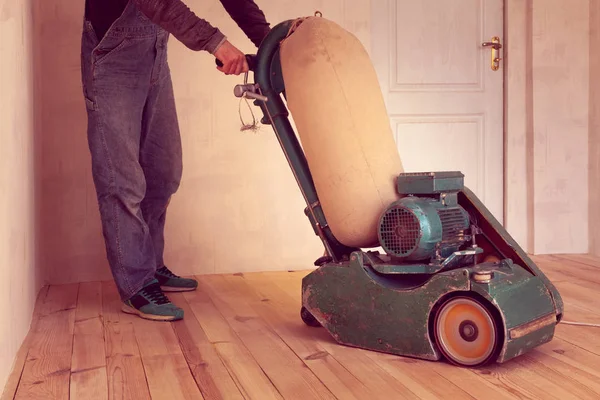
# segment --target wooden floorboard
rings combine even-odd
[[[135,336],[133,324],[129,316],[120,312],[120,304],[116,287],[113,282],[102,282],[102,317],[104,333],[107,374],[107,384],[109,399],[146,400],[151,399],[144,369],[137,341]]]
[[[75,314],[79,284],[73,284],[64,286],[53,286],[49,288],[47,294],[36,321],[23,371],[16,394],[14,399],[69,399],[69,394]]]
[[[193,313],[188,313],[186,318],[193,316],[198,322],[226,367],[231,377],[235,382],[237,386],[246,399],[282,399],[282,397],[270,379],[228,323],[225,318],[217,308],[209,295],[201,289],[197,291],[185,293],[184,295]]]
[[[180,293],[175,293],[170,296],[171,300],[180,306],[188,317],[172,324],[183,354],[197,384],[206,399],[222,399],[243,400],[244,396],[241,389],[217,351],[208,338],[198,320],[194,317],[193,312],[185,297]]]
[[[45,288],[38,298],[31,329],[15,363],[15,369],[3,392],[3,399],[223,399],[227,400],[310,399],[590,399],[600,399],[600,328],[571,323],[600,324],[600,308],[596,305],[600,286],[600,259],[586,255],[552,255],[533,258],[561,292],[565,305],[564,323],[559,324],[553,341],[504,364],[475,369],[458,368],[443,362],[429,362],[340,346],[323,329],[307,327],[299,317],[301,279],[308,271],[278,272],[199,276],[200,286],[196,292],[170,294],[171,299],[185,310],[185,320],[171,323],[151,322],[121,312],[118,294],[113,282],[95,282]]]
[[[15,362],[13,364],[13,370],[3,390],[1,400],[10,400],[14,399],[20,383],[31,343],[37,327],[40,313],[43,309],[43,305],[46,300],[49,287],[45,285],[40,291],[37,296],[36,302],[32,317],[31,330],[25,338],[15,358]]]
[[[70,400],[103,400],[108,398],[106,359],[104,344],[104,333],[102,321],[102,286],[100,282],[80,283],[78,302],[75,315],[73,346],[70,381]]]

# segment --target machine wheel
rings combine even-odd
[[[499,342],[499,332],[493,316],[485,306],[475,299],[468,297],[457,296],[449,299],[440,307],[435,317],[434,330],[436,341],[442,353],[451,363],[467,367],[474,367],[483,365],[491,361],[495,355]]]
[[[320,327],[321,325],[320,324],[308,310],[304,307],[302,307],[301,310],[301,317],[304,323],[309,326],[316,327]]]

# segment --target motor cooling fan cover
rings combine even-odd
[[[469,227],[469,217],[466,211],[460,206],[447,207],[436,199],[413,197],[406,197],[390,205],[384,212],[379,220],[378,235],[381,247],[391,256],[411,260],[424,260],[433,256],[437,243],[442,243],[446,247],[452,248],[459,244],[461,232]]]
[[[387,253],[399,257],[404,257],[408,256],[415,250],[419,243],[421,236],[421,225],[415,213],[411,210],[401,206],[397,206],[389,209],[383,214],[379,228],[380,243]]]

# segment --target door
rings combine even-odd
[[[492,66],[492,47],[481,45],[496,36],[503,43],[503,0],[378,0],[372,2],[371,55],[380,80],[397,145],[406,172],[446,170],[459,170],[465,174],[465,183],[484,203],[499,221],[503,223],[503,145],[503,67],[500,59],[497,71]]]

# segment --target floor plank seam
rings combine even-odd
[[[282,399],[285,398],[278,387],[275,384],[272,379],[256,359],[238,332],[233,327],[230,322],[222,311],[213,300],[211,296],[207,296],[209,300],[213,306],[218,312],[221,317],[226,323],[229,328],[230,332],[234,335],[241,346],[253,357],[256,364],[260,369],[264,376],[265,376]],[[200,278],[196,276],[199,282],[199,288],[203,286],[202,290],[207,294],[206,285]],[[210,291],[210,289],[207,290]]]
[[[148,380],[148,369],[141,352],[140,347],[136,333],[136,329],[135,324],[132,323],[132,331],[133,337],[137,351],[137,353],[139,356],[140,362],[144,371],[144,378],[150,397],[152,398],[151,386]]]
[[[550,255],[549,258],[550,258],[557,261],[561,261],[579,264],[594,268],[600,269],[598,264],[592,264],[591,262],[587,262],[580,260],[575,259],[571,259],[561,255]],[[600,258],[598,262],[600,263]]]
[[[49,285],[45,285],[39,290],[38,294],[32,315],[32,319],[29,330],[22,345],[26,347],[26,353],[23,359],[22,365],[12,373],[18,372],[18,378],[17,383],[11,396],[12,400],[15,400],[18,392],[20,388],[26,364],[30,354],[32,338],[38,327],[43,307],[49,292]],[[3,394],[3,400],[5,395]]]
[[[519,399],[523,399],[524,398],[530,400],[537,400],[528,396],[522,397],[525,395],[518,390],[514,388],[508,387],[499,379],[495,373],[490,370],[485,369],[483,370],[469,370],[468,373],[474,376],[476,380],[481,380],[487,384],[499,390],[505,390],[513,395]],[[489,379],[488,377],[494,377],[495,380],[499,381],[500,387]]]
[[[194,313],[191,304],[190,304],[186,295],[182,294],[180,297],[186,304],[189,309],[192,310],[192,316],[198,323],[199,328],[203,333],[211,347],[214,351],[222,365],[225,370],[238,390],[240,394],[245,400],[249,400],[248,395],[241,384],[237,378],[230,369],[226,361],[216,347],[215,344],[208,339],[208,336],[202,325]]]
[[[75,341],[75,329],[77,313],[77,307],[79,303],[79,300],[81,284],[79,282],[77,289],[77,294],[74,307],[71,307],[73,315],[72,319],[73,321],[70,328],[72,333],[70,344],[71,344],[71,355],[69,359],[69,369],[68,367],[69,375],[67,391],[70,399],[71,395],[71,391],[72,379],[73,375],[72,372],[74,351]]]
[[[206,399],[207,394],[196,378],[192,366],[186,357],[186,353],[183,347],[180,339],[175,328],[174,323],[169,323],[174,335],[177,340],[177,343],[180,351],[192,378],[202,397]],[[199,353],[201,351],[198,349]]]
[[[14,392],[12,393],[11,400],[15,400],[23,377],[23,375],[25,368],[26,363],[30,353],[29,344],[31,339],[29,336],[33,332],[29,333],[25,340],[28,342],[24,343],[23,344],[23,345],[27,345],[27,349],[23,362],[22,361],[20,368],[17,364],[17,368],[13,373],[17,371],[18,371],[18,378],[16,386],[14,388]],[[8,393],[3,393],[2,398],[2,399],[6,398],[4,396],[10,394]]]
[[[383,359],[384,353],[366,351],[364,352],[365,356],[371,360],[376,366],[380,371],[379,376],[388,376],[391,380],[395,381],[397,385],[400,385],[403,389],[412,394],[415,398],[419,398],[419,395],[412,390],[404,383],[386,369],[383,364],[388,362],[387,360]],[[398,368],[394,364],[393,369]],[[410,357],[404,357],[398,356],[405,359]],[[362,349],[357,349],[358,351],[362,351]]]
[[[564,373],[559,371],[550,364],[541,362],[535,358],[530,354],[523,355],[523,359],[519,361],[524,368],[529,367],[529,365],[524,365],[523,362],[527,361],[532,364],[538,366],[542,371],[545,369],[550,370],[561,378],[561,386],[564,386],[566,380],[575,386],[579,386],[585,391],[594,392],[592,388],[583,383],[578,381],[571,378],[572,374],[567,375]],[[562,360],[556,360],[561,363],[565,364]]]
[[[367,385],[366,384],[362,379],[351,371],[344,364],[333,355],[331,353],[327,352],[328,356],[329,356],[337,362],[344,370],[348,372],[349,375],[353,377],[366,389],[367,389]]]
[[[205,287],[203,289],[212,305],[216,311],[217,310],[222,319],[227,325],[230,331],[234,336],[237,340],[240,345],[244,347],[248,354],[252,355],[252,353],[244,341],[242,337],[234,328],[233,326],[222,311],[208,294],[206,290],[205,283],[201,283],[199,284]],[[267,378],[280,395],[281,394],[271,379],[259,363],[255,360],[257,364],[260,368],[262,372]],[[196,275],[196,279],[199,279],[199,283],[200,279]]]
[[[105,347],[105,356],[107,372],[107,386],[109,398],[112,398],[111,393],[111,388],[115,390],[111,383],[111,378],[109,366],[116,361],[124,357],[132,357],[139,361],[139,365],[143,374],[144,382],[138,382],[142,387],[145,383],[144,391],[147,395],[146,399],[151,399],[150,387],[140,352],[138,342],[135,333],[134,324],[130,321],[125,321],[121,319],[127,316],[118,308],[111,310],[111,304],[120,304],[120,298],[115,290],[115,301],[108,297],[110,295],[102,290],[102,310],[103,334],[105,338],[104,349]],[[110,344],[108,340],[111,329],[117,329],[117,336],[124,335],[123,330],[125,326],[130,327],[131,336],[129,337],[132,347],[131,354],[112,354],[109,348]],[[105,281],[101,284],[103,289],[108,285],[115,289],[114,282]],[[116,315],[116,319],[112,320],[104,315],[106,313],[110,315],[113,311]]]
[[[100,319],[102,337],[104,350],[104,367],[106,371],[106,393],[109,398],[110,396],[109,369],[109,365],[108,354],[106,346],[107,341],[106,330],[106,323],[104,315],[104,299],[103,286],[100,282],[100,310],[99,321]]]
[[[295,352],[293,348],[288,343],[285,338],[281,336],[270,322],[262,317],[260,308],[263,307],[262,302],[262,296],[253,289],[247,280],[243,279],[242,282],[248,295],[254,299],[254,303],[250,305],[267,328],[278,338],[282,341],[285,345],[313,375],[334,398],[337,398],[330,388],[326,384],[312,369],[307,363],[305,359]],[[324,349],[322,349],[327,355],[327,357],[331,357],[337,363],[343,367],[348,373],[364,386],[366,385],[351,372],[338,360],[332,355]]]
[[[250,400],[250,397],[241,383],[237,377],[230,368],[228,364],[221,354],[214,345],[214,344],[211,343],[211,345],[215,351],[217,355],[223,364],[225,369],[237,388],[240,393],[241,396],[246,400]]]
[[[287,342],[277,331],[270,322],[264,319],[261,315],[261,311],[256,308],[261,306],[261,302],[257,304],[252,304],[250,305],[260,319],[268,330],[276,337],[289,349],[291,353],[295,355],[299,360],[306,368],[327,390],[335,399],[336,396],[331,390],[322,380],[310,367],[302,357],[294,351],[294,350]],[[247,292],[253,298],[255,302],[260,302],[262,298],[259,294],[250,287],[248,281],[244,279],[242,281],[242,285],[244,285]],[[329,356],[331,355],[327,352],[326,352]]]
[[[260,316],[261,312],[255,308],[258,306],[259,307],[262,305],[260,304],[251,304],[252,309],[256,312],[258,316],[264,324],[276,337],[280,339],[291,352],[293,354],[294,354],[307,369],[328,391],[334,398],[336,397],[329,387],[323,381],[310,367],[306,362],[306,360],[294,351],[294,350],[288,343],[277,331],[272,324]],[[261,297],[257,293],[250,288],[248,282],[244,280],[243,283],[246,287],[250,295],[254,297],[255,302],[261,302]],[[338,364],[342,364],[337,360],[327,351],[323,350],[328,354],[326,355],[334,359]],[[350,375],[355,377],[358,380],[349,370]]]
[[[331,390],[323,381],[310,367],[306,362],[307,361],[294,351],[294,350],[281,335],[279,335],[270,323],[266,321],[259,315],[259,317],[268,328],[276,337],[280,339],[282,343],[286,346],[306,368],[323,386],[334,398],[336,398],[335,394]],[[327,353],[328,356],[332,356],[328,352]],[[260,314],[260,312],[257,313]]]
[[[446,382],[447,382],[461,392],[465,394],[464,395],[473,400],[479,400],[476,398],[456,383],[452,381],[447,377],[440,373],[438,370],[434,369],[433,372]],[[431,361],[434,362],[436,361]]]
[[[525,398],[529,400],[538,400],[534,394],[527,390],[525,390],[516,384],[508,377],[506,372],[492,372],[489,376],[494,377],[494,382],[490,382],[488,378],[483,378],[488,382],[494,386],[513,394],[520,399]],[[511,387],[514,385],[515,387]]]
[[[569,338],[564,336],[561,334],[556,334],[556,337],[576,347],[581,350],[594,355],[600,357],[600,352],[598,353],[595,352],[595,351],[582,347],[578,344],[574,342],[572,342]]]
[[[109,368],[110,362],[110,358],[108,346],[108,342],[106,332],[107,328],[108,330],[107,322],[105,319],[104,313],[107,308],[105,305],[104,291],[103,293],[104,284],[101,282],[100,286],[101,288],[101,310],[100,321],[102,325],[102,330],[104,350],[105,355],[106,375],[107,378],[106,383],[106,388],[109,399],[111,394],[110,387],[111,389],[110,380]]]
[[[262,366],[257,362],[258,367],[259,367],[262,372],[266,377],[269,381],[273,387],[275,389],[282,399],[285,399],[285,397],[281,391],[273,381],[272,379],[267,373]]]

